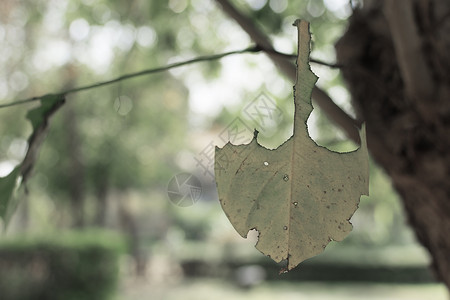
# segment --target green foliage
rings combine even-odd
[[[26,300],[30,299],[65,300],[85,299],[99,300],[110,299],[117,287],[118,273],[118,254],[124,251],[124,242],[119,236],[108,232],[92,231],[90,232],[62,232],[55,236],[35,237],[31,238],[20,236],[13,239],[5,240],[0,243],[0,288],[2,300]]]
[[[293,107],[290,88],[293,84],[275,71],[262,55],[243,55],[245,62],[239,70],[270,70],[261,78],[251,78],[252,87],[248,86],[248,79],[239,86],[232,86],[241,101],[233,105],[224,105],[219,117],[194,114],[189,108],[188,99],[193,94],[186,78],[197,78],[191,82],[200,85],[213,84],[223,86],[225,81],[221,70],[229,61],[210,63],[183,68],[184,72],[158,74],[84,92],[70,95],[66,107],[52,118],[49,133],[40,153],[35,170],[36,176],[30,179],[28,200],[22,208],[28,209],[27,230],[42,230],[43,225],[52,226],[69,225],[74,208],[69,205],[72,169],[73,162],[80,162],[83,172],[80,179],[84,184],[82,192],[90,205],[86,211],[91,216],[96,213],[88,209],[97,206],[96,201],[102,190],[113,198],[119,192],[138,193],[143,203],[157,205],[166,204],[164,196],[167,181],[180,170],[179,155],[202,149],[205,135],[209,138],[229,124],[255,96],[261,90],[267,90],[285,113],[283,121],[271,130],[272,135],[261,132],[257,140],[277,145],[292,134]],[[138,0],[131,3],[114,0],[84,1],[70,0],[66,1],[10,1],[5,11],[1,13],[2,22],[0,32],[4,32],[0,76],[0,101],[25,98],[110,79],[120,75],[167,64],[174,58],[181,59],[247,47],[251,42],[234,21],[229,19],[213,1],[194,0],[182,1],[156,1]],[[312,57],[333,63],[334,53],[333,44],[345,28],[346,21],[327,9],[322,0],[288,1],[287,7],[281,11],[272,9],[271,4],[284,1],[254,1],[266,4],[257,9],[248,4],[252,1],[231,1],[248,15],[271,36],[278,50],[288,53],[296,52],[292,23],[298,17],[309,20],[313,34]],[[403,241],[401,207],[390,186],[388,177],[384,176],[380,182],[372,180],[371,197],[364,200],[356,215],[359,223],[345,243],[363,244],[370,247]],[[15,141],[26,141],[31,127],[24,117],[28,106],[0,109],[0,164],[4,162],[19,164],[22,160],[12,147]],[[203,238],[207,229],[215,227],[214,238],[225,238],[224,228],[211,225],[222,213],[215,210],[214,220],[201,218],[190,210],[182,220],[175,216],[173,222],[187,231],[186,237]],[[93,42],[113,29],[114,41],[120,41],[128,36],[123,29],[131,29],[132,40],[129,47],[122,47],[124,42],[101,41],[102,54],[97,60],[111,54],[111,58],[106,67],[99,68],[95,60],[80,59],[92,56],[92,50],[99,46]],[[154,208],[139,209],[143,218],[151,223],[145,231],[153,231],[158,239],[163,239],[165,234],[162,225],[169,226],[172,220],[166,213],[154,214]],[[76,115],[74,123],[80,138],[77,143],[80,156],[71,156],[69,142],[71,138],[67,131],[65,110],[71,105]],[[318,84],[325,89],[343,84],[338,71],[312,65],[314,72],[321,77]],[[316,123],[320,144],[329,147],[335,140],[337,135],[329,121],[322,117]],[[20,173],[16,170],[9,177],[0,179],[0,204],[5,203],[12,208],[9,195],[12,190],[13,178]],[[73,40],[70,35],[72,22],[80,19],[85,20],[89,26],[88,36],[82,40]],[[137,39],[143,26],[153,31],[155,36],[152,44],[145,46]],[[12,88],[15,72],[21,72],[28,77],[24,89]],[[65,45],[69,60],[49,59],[57,49]],[[213,89],[211,95],[202,94],[212,103],[217,103]],[[169,4],[186,3],[186,8],[172,9]],[[207,125],[200,129],[194,126],[205,119]],[[124,108],[131,103],[131,110],[127,112]],[[349,147],[343,147],[340,151],[348,151]],[[217,77],[217,82],[212,82],[211,77]],[[408,235],[407,244],[413,239]],[[198,212],[198,204],[192,209]],[[16,220],[22,220],[19,212]]]
[[[214,4],[203,1],[170,2],[150,1],[138,1],[130,5],[115,0],[93,1],[69,1],[55,5],[40,1],[24,5],[18,2],[10,7],[12,14],[3,20],[18,30],[25,38],[19,41],[7,43],[9,51],[14,53],[14,57],[1,66],[7,74],[19,70],[27,75],[29,86],[22,92],[13,94],[11,88],[7,96],[11,98],[20,98],[24,94],[30,96],[61,90],[60,86],[73,86],[98,81],[104,76],[108,79],[117,75],[166,64],[169,58],[215,53],[231,44],[227,33],[239,34],[241,30],[237,27],[228,28],[232,22],[225,19],[219,7]],[[163,186],[179,168],[174,159],[181,147],[187,148],[184,140],[187,130],[188,119],[199,117],[192,115],[187,104],[188,89],[183,86],[182,79],[170,74],[164,74],[100,89],[69,97],[76,113],[75,127],[80,134],[79,157],[73,158],[69,153],[67,129],[64,125],[64,116],[54,118],[50,132],[40,156],[38,170],[45,176],[47,185],[41,187],[58,202],[70,198],[68,191],[72,183],[69,175],[73,170],[74,161],[80,161],[84,176],[80,178],[87,190],[79,191],[87,196],[98,193],[99,187],[118,190]],[[262,9],[251,11],[255,21],[266,26],[269,32],[282,34],[292,22],[292,12],[306,12],[307,2],[297,2],[289,3],[285,10],[275,12],[267,3]],[[116,40],[131,38],[129,47],[122,46],[124,42],[105,45],[112,55],[106,71],[79,58],[81,53],[89,52],[93,47],[92,40],[114,29]],[[67,51],[71,58],[63,64],[68,68],[61,68],[45,55],[42,45],[49,49],[53,49],[54,42],[71,45]],[[59,103],[57,94],[48,94],[41,100],[42,106],[32,110],[27,115],[32,123],[34,131],[43,120],[43,116],[53,103]],[[7,115],[4,119],[8,125],[1,124],[0,129],[15,136],[27,135],[20,117]],[[88,26],[88,36],[83,40],[72,40],[73,25],[76,20],[84,20]],[[198,66],[205,78],[218,77],[221,64],[217,62]],[[154,31],[154,43],[144,47],[138,38],[143,27]],[[121,98],[130,100],[132,107],[130,113],[125,113],[116,105]],[[8,142],[3,133],[0,149]],[[38,157],[36,152],[28,158],[33,162]],[[235,47],[248,47],[249,41],[245,43]],[[238,4],[248,10],[250,6]],[[317,18],[317,24],[323,21]],[[5,159],[2,152],[0,159]]]

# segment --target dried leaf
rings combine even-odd
[[[293,136],[275,150],[266,149],[257,142],[257,130],[252,141],[246,145],[235,145],[228,143],[221,149],[216,147],[215,160],[215,172],[220,202],[224,211],[232,224],[241,236],[246,237],[249,230],[256,229],[259,233],[259,239],[256,248],[277,262],[287,259],[287,270],[291,270],[303,261],[322,252],[331,240],[340,241],[346,237],[353,227],[349,220],[358,207],[360,196],[368,193],[368,178],[369,174],[368,157],[364,127],[360,130],[361,148],[349,153],[336,153],[318,145],[309,137],[306,122],[312,110],[311,94],[317,78],[310,69],[309,63],[310,45],[309,23],[302,21],[297,21],[299,36],[297,67],[297,78],[294,90],[295,111]]]

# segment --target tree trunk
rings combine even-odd
[[[145,276],[146,271],[147,267],[147,254],[143,252],[141,238],[140,236],[138,223],[135,215],[127,203],[130,200],[125,197],[119,196],[119,218],[122,229],[124,230],[129,240],[128,239],[131,254],[133,257],[136,265],[135,266],[136,275],[141,277]]]
[[[85,194],[85,183],[84,185],[85,178],[82,154],[80,147],[81,145],[76,114],[72,105],[67,105],[65,112],[64,124],[67,134],[67,146],[69,166],[70,172],[67,173],[69,183],[68,192],[69,190],[70,203],[72,208],[71,211],[73,218],[73,227],[77,228],[81,228],[85,226],[84,206]]]
[[[420,241],[429,251],[433,259],[433,268],[438,278],[450,288],[450,206],[450,0],[386,0],[384,1],[365,1],[364,7],[355,11],[349,22],[348,30],[336,45],[338,63],[344,66],[342,70],[360,118],[366,122],[369,146],[372,156],[389,174],[395,187],[401,196],[411,225]]]
[[[109,187],[107,182],[108,180],[106,173],[105,175],[99,178],[98,177],[99,181],[95,188],[96,200],[97,200],[96,207],[96,212],[94,220],[94,224],[99,227],[106,227],[107,223],[108,200],[108,189]]]

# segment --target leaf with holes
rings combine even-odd
[[[215,159],[215,173],[219,197],[223,209],[232,224],[241,236],[246,237],[249,230],[255,229],[260,233],[256,248],[277,262],[287,260],[287,270],[291,270],[303,261],[322,252],[331,240],[342,241],[353,228],[349,220],[358,207],[360,195],[368,195],[368,179],[369,175],[368,158],[364,127],[360,130],[361,147],[353,152],[345,153],[333,152],[316,144],[309,136],[306,122],[312,110],[311,99],[312,90],[317,80],[309,65],[310,43],[309,23],[302,21],[297,21],[299,43],[297,63],[297,78],[294,89],[294,100],[295,108],[293,136],[275,150],[269,150],[257,143],[257,130],[252,141],[246,145],[235,145],[228,143],[222,148],[216,148]]]

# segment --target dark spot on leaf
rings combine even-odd
[[[338,192],[341,192],[342,190],[343,189],[338,189]]]
[[[326,191],[323,191],[324,194],[326,194]]]

